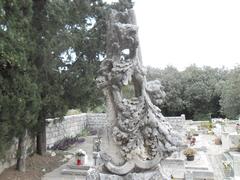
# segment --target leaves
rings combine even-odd
[[[237,66],[229,73],[226,80],[223,84],[222,89],[221,100],[220,102],[222,107],[221,109],[224,114],[226,114],[227,117],[230,118],[234,119],[239,118],[240,112],[240,71],[240,67],[238,66]]]
[[[199,68],[193,65],[188,67],[184,71],[180,72],[175,68],[171,66],[169,66],[162,70],[148,67],[148,73],[147,75],[149,80],[155,79],[159,79],[164,88],[166,95],[164,102],[160,107],[162,110],[164,115],[169,116],[173,116],[180,115],[184,113],[188,119],[203,120],[209,119],[211,116],[216,117],[220,116],[220,108],[221,108],[219,103],[222,85],[225,80],[226,76],[226,72],[224,69],[220,69],[208,67]]]

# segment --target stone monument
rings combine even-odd
[[[123,12],[117,11],[112,9],[108,15],[107,34],[107,54],[106,59],[102,61],[100,69],[100,75],[97,80],[99,88],[103,89],[106,98],[108,126],[105,128],[105,132],[102,139],[101,150],[100,156],[103,162],[101,170],[93,170],[86,179],[166,179],[161,171],[160,161],[171,155],[181,143],[181,138],[172,128],[161,113],[161,111],[156,105],[162,102],[163,95],[162,87],[159,81],[147,82],[142,63],[137,32],[138,28],[136,25],[135,16],[133,10],[129,9]],[[123,89],[129,86],[133,87],[134,91],[134,95],[128,99],[123,97]]]

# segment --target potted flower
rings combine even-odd
[[[222,161],[222,162],[224,169],[224,173],[226,177],[230,177],[231,173],[231,165],[230,161]]]
[[[76,164],[79,165],[84,165],[85,164],[86,152],[80,149],[75,155],[76,157]]]
[[[184,154],[187,158],[188,161],[193,161],[194,159],[195,153],[196,155],[196,150],[192,148],[186,148],[183,153],[184,153]]]

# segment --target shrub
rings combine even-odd
[[[84,138],[72,137],[68,138],[70,137],[67,137],[63,139],[56,142],[53,146],[54,147],[49,148],[52,150],[66,150],[71,146],[76,143],[82,143],[86,140]]]
[[[196,154],[196,150],[192,148],[186,148],[183,153],[185,156],[194,156]]]

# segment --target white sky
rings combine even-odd
[[[220,67],[224,66],[230,68],[240,63],[240,0],[135,0],[135,9],[139,31],[139,35],[144,65],[149,65],[155,67],[163,68],[170,64],[181,70],[190,65],[195,64],[198,66],[205,66]],[[105,0],[109,2],[114,0]]]
[[[199,66],[207,65],[214,67],[220,67],[224,66],[230,68],[240,63],[240,0],[135,0],[135,9],[139,31],[139,35],[144,65],[163,68],[170,64],[181,70],[194,63]]]

